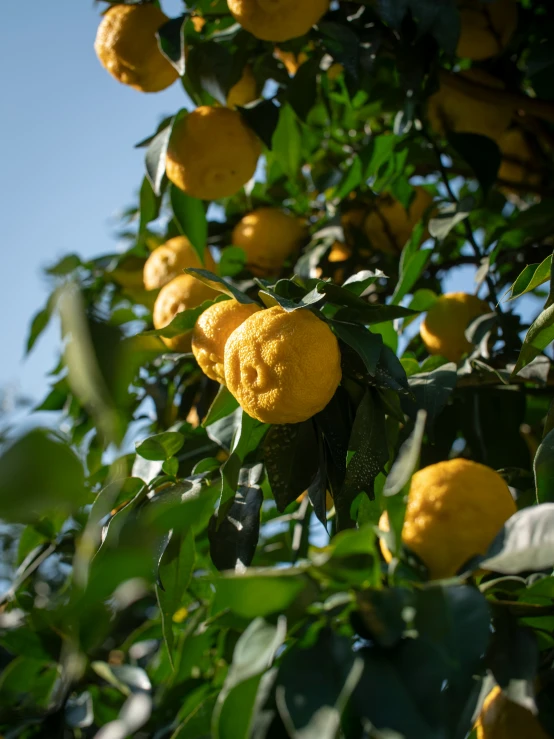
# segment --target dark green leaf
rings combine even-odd
[[[303,423],[275,425],[270,428],[264,442],[264,459],[270,485],[279,511],[283,512],[287,506],[309,487],[318,470],[319,464],[319,456],[318,441],[313,420],[309,419]]]
[[[160,50],[176,70],[181,77],[185,72],[185,30],[186,16],[182,16],[170,20],[158,29],[156,36]]]
[[[272,100],[264,100],[248,107],[238,108],[241,114],[249,126],[256,134],[268,149],[272,150],[273,142],[273,137],[279,121],[279,109]]]
[[[473,133],[462,133],[448,132],[448,139],[450,144],[472,169],[484,192],[487,193],[496,181],[501,161],[501,153],[497,143],[488,137]]]
[[[159,212],[161,203],[161,198],[155,195],[150,180],[146,177],[144,177],[139,196],[139,209],[140,213],[139,234],[144,236],[148,224],[159,216]]]
[[[332,21],[320,21],[318,25],[324,47],[333,58],[337,62],[343,65],[347,73],[357,80],[358,73],[360,48],[360,39],[353,29],[346,25],[337,23]]]
[[[174,216],[175,221],[181,233],[187,237],[193,246],[201,262],[203,264],[208,232],[206,216],[204,206],[201,200],[189,196],[174,185],[172,183],[169,188],[171,208]]]
[[[242,248],[230,246],[222,250],[220,260],[218,263],[218,272],[221,277],[232,277],[244,270],[246,262],[246,253]]]
[[[351,505],[357,495],[362,492],[366,493],[371,500],[374,495],[374,480],[383,469],[389,457],[387,442],[384,411],[371,390],[367,389],[359,405],[353,425],[348,447],[348,457],[345,481],[339,494],[334,497],[338,520],[339,528],[346,528],[353,525],[351,515]]]
[[[183,271],[192,275],[213,289],[225,294],[241,303],[255,303],[256,301],[252,299],[247,295],[222,278],[207,270],[190,268]]]
[[[140,456],[150,461],[166,460],[174,456],[183,446],[185,439],[181,433],[175,432],[162,432],[146,439],[136,445],[136,453]]]
[[[287,92],[287,100],[301,120],[305,121],[316,100],[317,90],[317,75],[319,71],[319,58],[313,57],[302,64],[290,82]]]
[[[446,405],[456,385],[457,379],[456,365],[452,363],[447,363],[436,369],[426,373],[418,373],[411,375],[408,382],[410,390],[416,401],[409,398],[403,399],[403,404],[413,418],[416,414],[416,409],[426,410],[428,427],[431,428],[439,415]]]
[[[186,74],[198,93],[207,92],[221,104],[225,106],[228,92],[236,80],[233,80],[233,59],[227,46],[210,40],[195,45],[190,51],[187,62]]]
[[[51,310],[48,306],[36,313],[32,321],[26,343],[26,353],[28,354],[31,350],[40,336],[47,327],[49,323],[51,315]]]
[[[258,464],[251,466],[245,466],[240,471],[238,479],[238,486],[233,503],[230,507],[224,519],[218,523],[216,515],[211,519],[208,534],[210,542],[210,554],[215,567],[220,570],[235,569],[241,571],[250,565],[254,556],[259,535],[260,523],[260,512],[263,499],[263,494],[259,485],[263,472],[263,465]]]
[[[438,214],[429,220],[428,228],[430,235],[441,241],[445,239],[454,227],[465,220],[469,216],[473,206],[473,198],[466,198],[458,203],[452,204],[448,204],[441,208]]]
[[[364,327],[335,321],[331,321],[330,325],[337,336],[357,352],[363,361],[368,373],[374,377],[383,346],[382,337],[378,334],[374,334]]]
[[[400,275],[391,301],[393,305],[398,305],[407,293],[408,294],[421,275],[428,263],[432,254],[432,249],[424,249],[416,251],[405,258],[406,250],[402,255],[400,265]]]

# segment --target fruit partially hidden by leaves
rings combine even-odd
[[[507,485],[497,472],[481,464],[463,459],[454,459],[429,466],[415,473],[411,482],[402,534],[402,542],[427,565],[431,579],[435,579],[453,576],[471,558],[485,552],[506,521],[516,512],[516,507]],[[378,525],[384,532],[389,530],[388,514],[384,511]],[[390,561],[393,557],[382,539],[381,549],[386,560]]]
[[[459,5],[461,26],[460,35],[457,51],[458,56],[476,60],[483,60],[501,53],[510,40],[517,26],[517,3],[513,0],[494,0],[488,3],[481,0],[461,0]]]
[[[453,362],[458,362],[464,354],[470,351],[473,347],[466,337],[465,332],[471,321],[479,316],[490,312],[490,308],[486,302],[473,295],[460,292],[444,294],[432,305],[420,327],[420,335],[429,353],[440,355]]]
[[[226,385],[247,414],[263,422],[275,424],[296,423],[306,420],[322,410],[332,398],[341,380],[341,358],[337,340],[327,324],[318,318],[308,309],[286,312],[278,306],[254,314],[232,333],[226,345],[224,359]]]
[[[329,0],[303,0],[299,3],[295,0],[228,0],[228,7],[235,20],[245,29],[261,40],[281,42],[304,35],[316,24],[327,11],[329,7]]]
[[[200,260],[199,256],[187,237],[183,236],[171,238],[164,244],[156,248],[150,255],[144,264],[143,277],[145,290],[153,290],[161,288],[188,268],[206,269],[213,272],[217,268],[207,246],[204,251],[204,265]]]
[[[166,161],[166,172],[170,181],[192,197],[209,200],[222,198],[233,195],[253,176],[261,150],[259,141],[254,133],[243,120],[239,112],[223,107],[201,106],[181,119],[175,124],[169,144]]]
[[[499,687],[495,686],[485,700],[480,714],[475,726],[477,734],[477,739],[548,739],[549,735],[544,730],[536,717],[526,708],[510,700]]]
[[[101,63],[108,72],[120,82],[143,92],[158,92],[170,86],[179,76],[177,71],[163,55],[157,44],[156,31],[170,19],[154,4],[134,5],[125,5],[119,4],[113,6],[105,13],[98,29],[95,44],[95,51]]]
[[[259,276],[266,276],[278,274],[282,267],[285,260],[299,249],[307,236],[307,229],[300,219],[286,213],[277,208],[267,207],[262,207],[244,216],[234,229],[232,236],[232,243],[245,251],[247,259],[246,264],[252,273]]]
[[[274,52],[275,57],[282,62],[290,76],[294,76],[302,64],[308,59],[308,55],[303,51],[297,54],[293,52],[283,50],[278,47],[275,47]]]
[[[229,337],[246,319],[261,309],[258,305],[252,303],[244,304],[232,299],[216,303],[205,310],[197,320],[192,337],[192,351],[202,371],[211,379],[225,385],[224,366],[224,353],[226,344]]]
[[[540,162],[522,130],[518,128],[512,128],[504,134],[498,143],[503,157],[498,174],[499,179],[519,185],[538,186],[542,180]]]
[[[168,325],[178,313],[200,306],[205,301],[214,299],[220,294],[189,274],[182,274],[175,278],[161,289],[156,299],[153,312],[153,321],[156,329],[161,329]],[[176,352],[189,352],[191,348],[192,330],[172,338],[162,337],[163,342],[172,350]]]
[[[414,227],[422,218],[433,201],[431,195],[421,187],[416,187],[415,196],[407,211],[401,203],[388,194],[382,194],[375,201],[373,206],[366,216],[363,225],[363,229],[373,249],[386,253],[399,254],[409,239]]]
[[[228,107],[233,108],[240,106],[244,106],[256,100],[258,96],[258,87],[257,82],[250,65],[246,65],[240,78],[231,88],[228,93],[226,102]]]
[[[436,132],[444,136],[449,131],[460,133],[473,133],[489,137],[494,140],[498,140],[509,126],[513,111],[509,105],[499,103],[493,100],[479,99],[455,87],[455,77],[444,77],[438,91],[429,98],[428,102],[427,111],[430,124]],[[458,73],[460,77],[484,88],[503,89],[504,85],[502,81],[479,69],[471,69]]]

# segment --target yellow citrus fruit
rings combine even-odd
[[[162,287],[155,301],[153,313],[153,322],[156,329],[161,329],[168,325],[178,313],[200,306],[205,301],[214,299],[220,294],[189,274],[181,274]],[[191,347],[192,331],[188,331],[184,334],[169,338],[162,337],[163,342],[172,350],[178,352],[189,352]]]
[[[513,128],[506,132],[501,138],[498,143],[503,157],[498,174],[499,179],[517,184],[535,186],[541,183],[540,165],[527,139],[521,129]]]
[[[279,424],[302,422],[322,410],[332,398],[341,380],[341,357],[337,340],[327,324],[306,308],[286,313],[279,305],[254,314],[232,333],[225,348],[224,361],[226,385],[242,407],[250,416],[266,423]]]
[[[428,568],[432,579],[451,577],[471,558],[485,552],[506,521],[516,512],[516,507],[506,483],[497,472],[481,464],[463,459],[454,459],[429,466],[415,473],[412,478],[402,535],[402,542],[422,559]],[[383,512],[378,526],[386,532],[389,528],[388,514]],[[390,561],[392,556],[382,539],[381,549],[386,560]]]
[[[352,253],[349,247],[344,243],[336,240],[333,244],[328,256],[328,261],[332,263],[337,263],[345,261],[350,258]]]
[[[462,0],[459,4],[461,27],[460,37],[457,49],[458,56],[475,60],[482,60],[499,54],[507,45],[517,26],[517,4],[515,0],[494,0],[490,2],[484,2],[480,0]]]
[[[200,260],[196,251],[186,236],[178,236],[168,240],[165,244],[155,248],[144,264],[143,277],[145,290],[152,290],[161,288],[183,272],[186,268],[205,269],[215,272],[216,266],[207,246],[204,252],[204,265]]]
[[[159,8],[151,4],[145,5],[115,5],[105,13],[98,29],[95,44],[95,51],[101,63],[108,72],[120,82],[143,92],[158,92],[170,86],[179,76],[177,71],[163,55],[159,49],[155,33],[170,19]]]
[[[196,15],[191,17],[191,21],[194,29],[197,33],[201,32],[206,23],[206,19],[205,18],[201,16]]]
[[[408,210],[398,201],[388,194],[382,194],[376,199],[372,208],[366,215],[363,226],[364,231],[374,250],[395,254],[399,254],[409,239],[414,227],[422,218],[433,201],[431,195],[423,188],[415,187],[415,196],[410,205]]]
[[[471,321],[481,315],[491,312],[487,303],[473,295],[460,292],[441,295],[429,310],[420,328],[420,335],[429,353],[440,355],[453,362],[458,362],[462,356],[473,348],[471,343],[465,338],[465,331]]]
[[[248,304],[242,304],[232,299],[216,303],[205,310],[197,320],[192,337],[192,351],[202,371],[211,379],[225,385],[224,368],[224,353],[226,342],[233,331],[237,328],[249,317],[260,310],[259,306],[252,303]]]
[[[549,735],[544,730],[536,717],[527,709],[509,699],[497,685],[489,694],[485,700],[480,714],[475,726],[477,734],[477,739],[548,739]]]
[[[244,122],[239,112],[223,107],[201,106],[180,120],[175,124],[168,148],[166,163],[166,172],[170,181],[192,197],[209,200],[222,198],[233,195],[253,176],[261,150],[260,144],[255,134]]]
[[[327,72],[327,76],[329,80],[333,81],[339,78],[343,72],[344,68],[342,64],[338,63],[334,63],[328,68]]]
[[[280,49],[279,47],[275,47],[274,52],[275,57],[282,62],[290,76],[294,76],[302,64],[308,59],[308,55],[302,51],[298,54]]]
[[[326,510],[329,511],[333,508],[334,502],[332,497],[329,491],[326,491]],[[296,502],[301,503],[305,499],[309,492],[306,490],[297,497]]]
[[[258,96],[258,85],[250,65],[245,65],[241,78],[231,88],[228,93],[226,102],[228,107],[233,108],[240,106],[244,106],[256,100]]]
[[[284,261],[298,250],[307,236],[307,229],[300,219],[288,214],[277,208],[267,207],[262,207],[244,216],[234,229],[232,235],[232,242],[234,246],[242,247],[246,254],[248,267],[253,274],[260,275],[273,275],[278,273],[282,267]]]
[[[473,133],[483,135],[495,140],[499,139],[508,127],[513,113],[512,108],[492,101],[480,100],[457,89],[446,79],[442,82],[438,91],[429,98],[427,106],[427,112],[430,124],[437,133],[445,135],[447,131],[462,133]],[[503,89],[504,85],[502,81],[479,69],[472,69],[459,73],[459,76],[479,85],[493,89]]]
[[[237,22],[254,36],[262,40],[280,42],[299,37],[307,33],[320,19],[327,11],[329,7],[329,0],[304,0],[300,2],[293,0],[228,0],[228,6],[231,13]]]

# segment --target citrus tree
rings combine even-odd
[[[52,424],[4,440],[0,460],[0,508],[7,586],[0,611],[0,732],[6,737],[357,739],[543,738],[554,735],[554,395],[550,345],[554,335],[554,300],[550,287],[554,226],[554,11],[549,0],[226,0],[197,0],[169,19],[158,2],[104,2],[95,47],[101,65],[119,82],[146,94],[181,84],[184,106],[138,144],[146,163],[136,202],[124,213],[120,235],[127,248],[86,261],[71,253],[49,269],[53,294],[31,323],[28,351],[54,314],[61,324],[62,348],[40,411],[52,411]]]

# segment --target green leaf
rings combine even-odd
[[[516,513],[508,520],[491,545],[485,556],[478,561],[478,566],[484,569],[507,574],[516,574],[527,571],[537,572],[554,566],[554,503],[544,503],[539,505],[521,510]]]
[[[47,327],[49,323],[51,315],[51,310],[48,306],[36,313],[32,321],[26,343],[26,355],[30,352],[38,339]]]
[[[207,223],[204,205],[201,200],[189,196],[174,185],[172,183],[169,188],[171,207],[175,221],[181,233],[187,237],[193,246],[201,262],[204,263],[204,256],[208,234]]]
[[[176,118],[175,116],[168,126],[158,133],[151,141],[145,155],[145,163],[147,176],[151,184],[153,191],[156,196],[161,196],[162,183],[164,178],[166,165],[166,156],[170,138]]]
[[[457,133],[448,131],[448,141],[456,151],[472,169],[483,191],[487,193],[496,181],[502,158],[500,150],[497,143],[488,137],[473,133]]]
[[[272,100],[264,100],[247,107],[239,107],[238,109],[249,127],[254,131],[267,148],[271,150],[273,146],[273,139],[279,120],[279,109]]]
[[[334,317],[337,321],[341,321],[353,323],[361,323],[365,325],[375,325],[380,324],[400,318],[407,318],[411,319],[416,318],[420,311],[418,311],[396,305],[372,305],[368,304],[363,307],[351,307],[343,308],[336,313]]]
[[[81,462],[67,444],[50,431],[42,429],[34,429],[10,445],[0,457],[0,517],[8,522],[33,523],[50,511],[63,512],[67,515],[79,508],[86,500],[84,472]]]
[[[172,477],[176,477],[179,467],[179,461],[175,457],[171,457],[163,462],[162,469],[166,474]]]
[[[247,258],[244,249],[238,247],[230,246],[223,249],[221,253],[221,257],[218,263],[218,274],[222,277],[232,277],[244,270]]]
[[[136,453],[140,456],[151,461],[164,461],[174,456],[183,446],[185,438],[181,433],[168,431],[157,434],[150,437],[141,442],[136,444]]]
[[[274,613],[283,613],[298,599],[307,586],[308,581],[290,568],[286,570],[264,570],[260,572],[249,570],[246,574],[224,576],[214,581],[216,591],[212,609],[213,614],[229,609],[234,613],[247,619],[267,616]]]
[[[358,296],[362,296],[368,288],[380,279],[388,279],[386,275],[380,270],[378,269],[374,271],[366,270],[360,271],[352,275],[345,280],[341,287]]]
[[[542,284],[550,280],[552,265],[552,256],[548,256],[542,263],[527,265],[510,288],[511,294],[508,300],[513,300],[524,294],[532,291]]]
[[[160,27],[156,33],[156,36],[159,48],[162,53],[177,71],[179,76],[183,76],[185,72],[185,32],[186,16],[173,18]]]
[[[537,503],[554,503],[554,428],[545,436],[537,450],[533,464],[536,488]]]
[[[222,278],[207,270],[201,269],[190,268],[183,270],[187,273],[192,275],[208,286],[215,290],[223,293],[243,304],[254,303],[257,302]]]
[[[218,697],[212,720],[212,736],[216,739],[248,739],[259,687],[263,673],[269,669],[277,651],[286,637],[286,620],[281,615],[276,626],[270,625],[262,619],[255,619],[238,640],[233,655],[233,660],[222,689]]]
[[[225,299],[223,296],[218,296],[216,299],[203,302],[200,306],[177,313],[170,323],[166,326],[160,329],[156,329],[145,331],[140,335],[144,337],[157,336],[162,336],[168,338],[174,337],[192,331],[199,316],[209,307],[215,303]]]
[[[314,424],[311,418],[302,423],[275,425],[270,427],[264,442],[264,459],[269,482],[277,505],[277,509],[281,512],[310,486],[317,473],[319,465],[319,454],[318,441]]]
[[[401,551],[401,539],[406,507],[406,502],[410,487],[412,477],[418,466],[420,457],[426,421],[426,411],[419,411],[414,429],[409,437],[402,445],[385,483],[383,490],[383,495],[385,499],[385,506],[388,514],[390,530],[387,535],[387,546],[392,553],[396,555]]]
[[[192,578],[196,557],[194,537],[193,533],[190,529],[183,532],[171,535],[166,548],[161,557],[158,567],[158,583],[156,587],[156,593],[161,614],[164,638],[170,661],[173,665],[174,636],[173,629],[173,616],[181,605],[183,598]]]
[[[284,104],[280,109],[278,124],[273,134],[272,141],[272,158],[279,166],[284,174],[292,180],[296,180],[300,169],[303,163],[302,156],[302,140],[299,125],[293,108],[288,104]]]
[[[420,312],[427,312],[437,300],[438,296],[433,290],[425,288],[421,288],[414,293],[410,302],[408,308],[416,312],[415,316],[409,316],[404,319],[402,323],[402,330],[412,323]]]
[[[405,258],[406,251],[403,252],[400,262],[400,273],[398,282],[391,300],[392,305],[398,305],[404,297],[409,292],[421,275],[430,260],[433,250],[431,249],[422,249],[415,252]]]
[[[474,203],[472,198],[465,198],[459,202],[454,204],[448,204],[441,208],[437,215],[429,220],[428,229],[431,236],[441,241],[445,239],[455,226],[464,221],[470,214],[473,207]]]
[[[238,402],[230,392],[227,387],[222,385],[219,389],[217,394],[208,411],[205,418],[202,422],[202,426],[205,428],[228,416],[236,410],[239,406]]]
[[[331,320],[330,324],[335,334],[359,354],[368,372],[371,376],[375,375],[383,344],[382,337],[378,334],[373,334],[365,327]]]
[[[79,256],[75,254],[68,254],[55,264],[47,268],[45,272],[50,275],[57,276],[65,276],[70,274],[83,264]]]
[[[546,348],[554,339],[554,305],[543,310],[536,320],[533,322],[526,335],[512,375],[515,375],[546,349]]]

